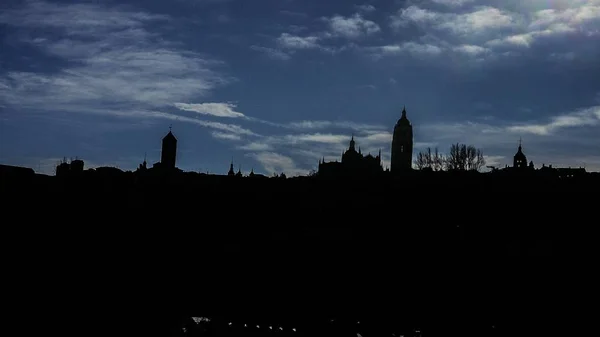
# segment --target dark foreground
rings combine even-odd
[[[38,176],[25,179],[4,179],[2,186],[5,237],[10,274],[20,297],[14,306],[16,315],[31,320],[34,314],[53,319],[38,318],[45,332],[53,334],[175,336],[187,316],[212,317],[217,321],[276,323],[297,328],[299,333],[315,335],[325,331],[320,324],[334,317],[352,322],[361,320],[372,329],[363,336],[421,329],[424,335],[539,335],[562,330],[565,318],[557,314],[567,296],[564,281],[578,268],[577,261],[566,261],[568,238],[596,222],[598,180],[593,178],[566,181],[470,177],[445,177],[328,181],[315,179],[259,180],[193,180],[180,178],[134,179],[127,177],[68,179]],[[344,330],[338,334],[356,336],[355,331]]]

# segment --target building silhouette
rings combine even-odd
[[[383,172],[381,157],[381,150],[377,156],[372,156],[369,152],[365,157],[362,153],[360,148],[356,151],[356,143],[353,134],[349,143],[349,147],[342,155],[341,162],[325,162],[325,159],[319,161],[318,174],[321,176],[332,176],[339,175],[343,176],[354,175],[370,175]]]
[[[526,155],[522,152],[522,145],[520,140],[518,150],[513,159],[513,168],[518,169],[525,169],[528,167]],[[533,163],[531,163],[532,165],[533,167]]]
[[[77,174],[81,174],[84,170],[84,161],[80,159],[71,160],[71,163],[67,162],[66,157],[58,164],[55,170],[56,176],[64,176]]]
[[[413,133],[412,126],[406,115],[406,110],[404,106],[401,117],[396,124],[394,128],[391,152],[391,171],[396,172],[410,170],[412,169],[413,143]]]
[[[170,128],[169,132],[162,140],[161,163],[161,167],[167,169],[174,169],[176,166],[176,161],[177,141]]]

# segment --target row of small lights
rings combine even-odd
[[[233,326],[233,324],[234,323],[230,322],[229,321],[228,326]],[[290,329],[294,332],[296,332],[298,331],[294,328]],[[267,327],[271,330],[273,330],[273,326],[271,326]],[[259,329],[260,329],[260,325],[256,325],[256,328]],[[246,324],[244,324],[244,328],[246,328],[249,326]],[[279,330],[283,331],[283,327],[279,327]]]
[[[208,322],[212,321],[208,318],[202,317],[192,317],[192,318],[197,325],[201,322]],[[228,326],[232,327],[234,322],[230,322],[229,321]],[[260,329],[260,325],[256,325],[256,329]],[[271,330],[273,330],[273,326],[271,326],[267,327]],[[283,327],[279,327],[279,331],[283,331]],[[294,328],[290,329],[294,332],[298,331]],[[415,330],[416,334],[421,332],[419,330]],[[244,328],[246,328],[249,326],[246,324],[244,324]],[[404,335],[399,335],[399,337],[404,337]],[[357,321],[357,324],[360,324],[360,321]],[[392,334],[393,337],[397,336],[394,334]],[[333,318],[330,322],[334,322]],[[362,337],[360,334],[358,336]]]

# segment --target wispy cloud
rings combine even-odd
[[[387,127],[380,125],[368,124],[364,124],[347,121],[325,121],[321,120],[313,121],[305,120],[303,121],[292,122],[288,124],[291,128],[304,129],[317,129],[334,128],[338,128],[354,130],[360,131],[361,130],[365,131],[368,130],[381,130]]]
[[[285,61],[290,59],[293,52],[294,51],[286,52],[278,49],[267,47],[255,45],[251,45],[249,49],[263,53],[268,57],[271,59]]]
[[[453,7],[456,7],[461,6],[466,4],[475,2],[475,0],[431,0],[435,3],[441,4]]]
[[[215,131],[214,130],[211,134],[214,138],[228,140],[233,141],[237,141],[241,140],[241,136],[237,134],[231,133],[227,133]]]
[[[319,48],[319,44],[317,43],[319,39],[317,36],[307,36],[303,37],[286,33],[282,33],[277,40],[280,45],[285,48],[294,49],[306,49]]]
[[[508,127],[506,131],[521,133],[527,133],[539,135],[549,135],[558,130],[563,128],[567,128],[587,126],[593,126],[600,125],[600,106],[594,106],[563,115],[552,117],[550,121],[545,123],[533,123],[517,125]]]
[[[93,4],[52,4],[41,1],[27,1],[23,7],[7,10],[0,14],[0,22],[18,28],[35,37],[21,41],[47,54],[67,61],[68,66],[58,71],[39,73],[20,71],[9,72],[1,78],[0,99],[13,107],[53,111],[94,112],[101,111],[100,107],[107,110],[121,109],[125,115],[127,110],[155,109],[207,94],[215,88],[231,82],[233,78],[222,75],[215,70],[221,63],[199,54],[181,48],[160,36],[160,23],[171,20],[168,16],[151,14],[117,6],[111,7]]]
[[[328,24],[331,34],[334,36],[344,37],[350,39],[354,39],[374,34],[381,31],[381,30],[378,24],[370,20],[363,18],[361,14],[357,13],[349,17],[345,17],[340,15],[335,15],[331,17],[322,19]]]
[[[289,176],[305,175],[308,171],[297,167],[295,161],[291,157],[283,155],[279,153],[273,152],[259,152],[257,153],[251,153],[247,155],[252,157],[262,165],[265,170],[271,174],[274,173],[284,173]]]
[[[411,23],[424,25],[428,25],[434,28],[450,31],[457,34],[479,34],[487,30],[511,27],[517,24],[516,14],[504,11],[497,8],[486,6],[479,7],[474,11],[460,14],[452,13],[438,12],[421,8],[417,6],[411,6],[402,9],[395,15],[391,17],[391,24],[392,28],[398,28],[406,26]]]
[[[209,115],[218,117],[237,118],[242,118],[247,117],[242,113],[234,110],[238,105],[231,103],[197,103],[193,104],[185,103],[175,103],[174,106],[181,110],[186,111],[194,112],[200,114]]]

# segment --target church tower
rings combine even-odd
[[[176,162],[177,140],[172,133],[170,128],[169,132],[162,140],[161,164],[164,168],[170,169],[174,169]]]
[[[391,171],[396,172],[410,170],[412,167],[413,143],[413,135],[412,126],[406,115],[406,111],[403,107],[402,115],[395,126],[393,136],[391,151]]]
[[[520,140],[517,153],[514,155],[513,162],[513,167],[517,169],[523,169],[527,168],[528,162],[527,164],[527,159],[525,155],[522,151],[522,145]]]

